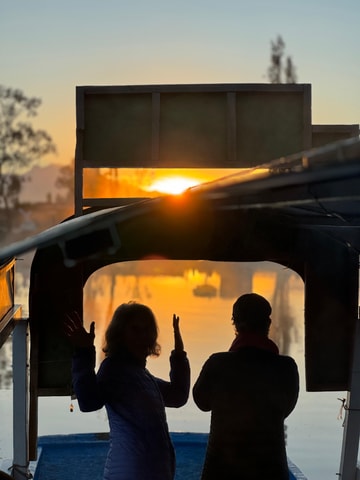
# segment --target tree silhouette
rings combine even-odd
[[[297,82],[297,78],[296,69],[290,56],[286,57],[284,63],[285,47],[285,43],[280,35],[278,35],[275,41],[271,41],[271,46],[270,65],[267,72],[269,82],[274,84],[278,83],[282,83],[293,84]],[[283,77],[285,81],[283,83]]]
[[[56,148],[50,136],[46,131],[38,129],[34,129],[31,123],[28,119],[37,115],[37,111],[41,104],[41,99],[34,97],[26,97],[21,90],[9,88],[0,85],[0,206],[4,208],[8,224],[7,227],[11,229],[11,211],[13,207],[17,205],[19,196],[24,178],[24,169],[35,163],[46,155],[56,153]]]
[[[61,199],[66,202],[72,203],[74,199],[74,187],[75,189],[74,180],[74,175],[75,163],[73,159],[70,165],[61,166],[58,177],[56,179],[55,186],[60,189],[65,190],[65,197]]]

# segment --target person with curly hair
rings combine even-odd
[[[75,312],[67,318],[64,325],[65,333],[75,348],[72,366],[73,386],[81,411],[88,412],[97,410],[105,406],[107,412],[110,429],[110,445],[104,471],[104,480],[173,480],[175,473],[175,455],[167,424],[165,407],[181,407],[187,402],[190,388],[190,368],[179,327],[179,317],[173,314],[174,348],[170,356],[170,380],[157,379],[146,368],[147,356],[160,354],[160,347],[157,342],[158,328],[154,314],[148,306],[133,302],[120,305],[115,311],[105,334],[105,357],[96,374],[95,369],[95,322],[91,323],[89,333],[84,329],[79,315]]]

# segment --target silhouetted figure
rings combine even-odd
[[[87,412],[97,410],[105,405],[110,427],[110,446],[104,472],[104,480],[173,480],[175,471],[175,456],[167,425],[165,407],[181,407],[187,402],[190,386],[190,369],[179,328],[179,316],[173,315],[173,321],[175,346],[170,357],[170,382],[154,377],[146,368],[146,360],[149,355],[159,355],[160,348],[157,342],[158,330],[154,315],[149,307],[133,302],[118,306],[105,334],[106,343],[104,349],[106,356],[95,374],[94,321],[88,334],[84,328],[78,315],[74,312],[65,323],[65,333],[76,348],[73,359],[73,385],[81,411]]]
[[[287,356],[281,356],[276,345],[268,337],[270,324],[271,306],[263,296],[252,293],[239,297],[233,306],[232,320],[236,331],[236,337],[231,346],[229,352],[215,353],[205,363],[193,388],[194,401],[202,411],[211,411],[211,423],[206,455],[201,480],[258,480],[266,478],[274,480],[289,480],[285,443],[284,420],[294,408],[297,402],[299,387],[299,376],[295,361]]]

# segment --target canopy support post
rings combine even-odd
[[[346,412],[344,424],[344,428],[339,476],[340,480],[356,480],[360,479],[360,471],[357,467],[357,462],[359,446],[360,426],[360,327],[358,318],[356,326],[356,330],[354,346],[353,363],[350,384],[350,391],[348,392],[346,404]]]
[[[28,322],[25,318],[17,321],[13,333],[13,458],[12,475],[15,480],[24,480],[24,478],[32,478],[28,469],[29,465],[28,444]]]

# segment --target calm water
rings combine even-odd
[[[310,393],[305,391],[304,370],[303,287],[299,277],[271,264],[258,264],[255,271],[252,265],[235,277],[231,265],[202,263],[198,265],[184,266],[177,261],[171,268],[148,261],[145,269],[138,264],[120,269],[115,266],[100,271],[89,280],[85,290],[84,315],[88,322],[95,319],[98,363],[101,359],[102,337],[112,311],[120,303],[130,300],[135,300],[148,304],[154,311],[158,320],[162,352],[161,357],[147,361],[149,370],[156,375],[167,379],[169,367],[168,357],[172,347],[172,316],[174,312],[181,317],[181,328],[186,349],[191,363],[192,381],[196,379],[202,365],[212,352],[228,350],[234,334],[230,318],[233,303],[237,296],[251,289],[267,297],[273,304],[273,324],[271,336],[278,344],[283,352],[295,357],[301,376],[301,391],[296,409],[286,421],[288,455],[310,480],[336,479],[339,466],[343,431],[342,421],[337,418],[341,404],[338,399],[345,396],[345,392],[332,392]],[[39,435],[108,431],[105,410],[86,414],[79,412],[76,401],[74,413],[69,412],[70,399],[66,397],[48,398],[40,397],[39,402]],[[0,360],[3,383],[0,392],[0,459],[10,457],[12,453],[12,391],[4,372],[11,367],[10,345],[5,345]],[[187,405],[180,409],[167,409],[170,431],[207,432],[209,427],[209,413],[199,412],[191,398]],[[216,288],[216,297],[195,297],[193,289],[202,284],[209,284]],[[17,302],[26,301],[27,282],[19,289]]]

